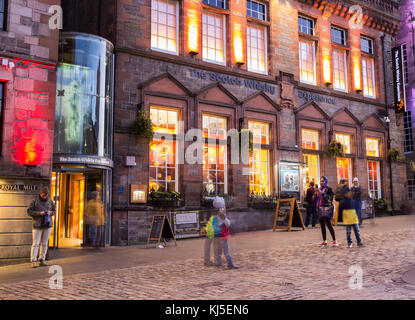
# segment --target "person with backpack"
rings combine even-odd
[[[333,205],[333,197],[334,195],[332,189],[328,185],[328,178],[324,176],[321,179],[321,186],[318,190],[316,194],[316,205],[317,211],[322,233],[323,241],[320,245],[322,247],[327,247],[326,230],[326,225],[329,230],[333,241],[333,246],[337,247],[338,245],[336,239],[334,230],[331,221],[333,217],[334,208]]]
[[[33,239],[31,251],[31,258],[32,268],[36,268],[38,259],[39,249],[40,251],[39,266],[48,266],[44,262],[48,248],[49,237],[53,226],[51,217],[55,216],[55,205],[49,196],[49,190],[47,187],[43,187],[40,192],[37,198],[32,201],[27,211],[28,215],[32,217],[32,239]]]
[[[211,261],[211,253],[210,255],[212,244],[214,249],[214,250],[218,250],[219,246],[220,246],[219,242],[220,232],[221,230],[219,226],[219,221],[217,215],[212,215],[209,220],[206,226],[206,237],[204,245],[204,265],[207,266],[216,266],[218,265],[217,261],[216,263]]]
[[[339,213],[341,213],[343,217],[343,222],[346,227],[347,240],[349,248],[353,248],[352,247],[351,231],[353,227],[358,246],[363,246],[360,235],[359,225],[359,221],[358,216],[356,210],[357,204],[352,198],[352,192],[345,193],[345,199],[340,202],[339,207]]]

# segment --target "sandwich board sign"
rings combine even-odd
[[[178,245],[177,244],[174,233],[173,231],[168,217],[167,214],[157,214],[153,216],[153,218],[152,223],[147,243],[147,247],[151,241],[157,241],[157,244],[160,244],[161,238],[166,246],[166,239],[173,239],[175,243],[176,247]]]
[[[276,211],[274,220],[274,224],[273,231],[277,229],[285,229],[291,231],[292,227],[296,227],[301,228],[305,231],[305,228],[299,206],[296,198],[289,198],[285,199],[278,199]]]

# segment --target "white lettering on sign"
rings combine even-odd
[[[196,212],[192,212],[190,213],[186,213],[176,214],[176,224],[185,224],[198,223],[198,219],[197,214]]]

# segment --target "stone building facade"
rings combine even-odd
[[[234,222],[234,231],[272,227],[273,213],[247,209],[249,194],[260,193],[280,196],[289,184],[283,176],[287,165],[299,168],[299,182],[294,190],[302,202],[307,182],[314,180],[319,185],[319,176],[326,175],[334,187],[342,177],[350,182],[358,176],[366,197],[386,199],[390,210],[399,210],[407,198],[405,165],[399,162],[390,163],[387,156],[388,147],[403,150],[403,134],[392,108],[393,90],[388,84],[392,79],[390,51],[399,27],[399,17],[397,1],[321,1],[317,0],[289,1],[252,1],[240,0],[218,1],[133,1],[121,0],[117,2],[115,48],[116,55],[114,133],[114,161],[112,235],[113,244],[133,244],[146,241],[152,216],[158,210],[142,205],[135,205],[130,202],[129,186],[135,184],[182,192],[185,198],[185,210],[199,210],[202,194],[206,188],[234,196],[234,206],[228,210]],[[204,129],[207,135],[220,139],[218,129],[261,128],[265,134],[253,133],[263,152],[252,163],[251,168],[246,164],[231,164],[229,152],[225,153],[229,163],[224,167],[216,166],[213,175],[208,165],[162,162],[167,166],[161,170],[158,150],[167,150],[176,146],[136,137],[133,129],[138,109],[146,110],[157,124],[154,129],[178,139],[175,127],[170,131],[167,117],[183,121],[184,131],[194,128]],[[345,157],[331,158],[327,155],[328,144],[336,139],[346,146]],[[205,144],[206,156],[220,158],[223,149],[210,149]],[[126,157],[135,157],[136,165],[126,166]],[[197,139],[184,142],[185,150]],[[161,158],[169,156],[169,151],[161,151]],[[391,119],[390,125],[383,120],[387,115]]]
[[[415,98],[414,94],[415,82],[415,62],[414,45],[415,29],[415,1],[403,0],[400,3],[400,12],[401,20],[400,29],[397,38],[397,45],[403,47],[404,63],[405,91],[406,99],[406,110],[405,114],[401,115],[400,122],[402,122],[404,126],[404,148],[407,164],[408,186],[408,195],[411,207],[415,207],[415,144],[414,146],[415,138],[414,132],[415,124]]]
[[[31,241],[31,219],[26,212],[28,204],[38,193],[42,186],[50,186],[51,173],[56,87],[56,66],[58,55],[58,30],[49,29],[49,21],[52,15],[48,12],[51,5],[59,5],[61,1],[35,0],[31,1],[11,0],[1,0],[0,5],[2,18],[0,32],[0,86],[1,90],[0,125],[0,260],[21,258],[29,256]]]

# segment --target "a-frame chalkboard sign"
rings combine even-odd
[[[158,214],[154,215],[147,243],[147,248],[151,241],[157,241],[157,244],[160,244],[161,238],[166,246],[166,239],[173,239],[175,243],[176,247],[178,245],[177,244],[174,233],[167,214]]]
[[[277,203],[276,213],[275,214],[273,232],[277,229],[286,229],[290,232],[292,227],[296,227],[301,228],[305,231],[305,228],[299,206],[296,198],[290,198],[286,199],[279,199]]]

